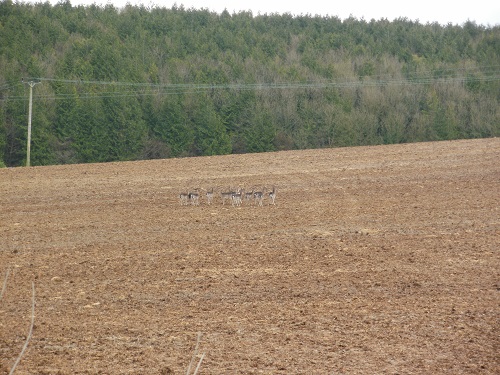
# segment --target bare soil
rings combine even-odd
[[[26,341],[31,322],[32,281],[35,287],[35,321],[33,333],[15,374],[186,374],[200,332],[201,338],[191,373],[204,352],[199,374],[500,374],[500,139],[476,140],[223,156],[99,164],[0,169],[0,284],[6,286],[0,304],[0,374],[8,374]],[[242,206],[222,205],[219,195],[211,206],[202,198],[199,206],[179,205],[178,193],[196,188],[224,190],[230,187],[248,189],[277,186],[276,206],[265,200],[262,208],[244,201]]]

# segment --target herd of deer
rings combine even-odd
[[[226,190],[221,190],[219,193],[223,206],[227,203],[233,206],[240,206],[243,204],[263,206],[265,198],[268,197],[270,206],[275,204],[276,195],[277,191],[274,185],[271,191],[270,191],[264,187],[261,189],[246,191],[240,188],[235,190],[230,189]],[[180,205],[193,205],[198,206],[200,203],[201,190],[205,192],[206,204],[211,205],[217,195],[217,194],[213,187],[211,190],[199,189],[193,189],[193,191],[187,192],[181,192],[179,195]]]

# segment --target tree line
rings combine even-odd
[[[205,9],[152,7],[128,5],[120,9],[110,5],[73,6],[70,2],[26,4],[9,1],[0,1],[0,165],[17,166],[26,163],[29,80],[40,81],[33,89],[31,165],[99,162],[313,148],[351,146],[500,136],[500,27],[479,25],[470,21],[460,25],[423,24],[404,18],[393,21],[283,14],[217,13]]]

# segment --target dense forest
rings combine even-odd
[[[97,162],[313,148],[351,146],[500,136],[500,26],[486,26],[470,21],[460,25],[423,24],[404,18],[391,21],[284,14],[217,13],[202,9],[131,6],[119,9],[111,5],[72,6],[70,2],[26,4],[9,1],[0,1],[0,166],[19,166],[26,162],[30,82],[33,95],[31,165]]]

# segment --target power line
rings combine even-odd
[[[62,100],[74,97],[81,99],[112,98],[155,95],[174,95],[198,93],[210,90],[258,90],[309,89],[337,89],[369,87],[440,84],[447,84],[477,82],[491,82],[500,80],[500,66],[491,66],[472,69],[448,69],[427,71],[412,75],[407,78],[391,78],[386,73],[386,78],[382,75],[354,77],[347,77],[343,79],[299,82],[249,83],[233,83],[211,84],[194,83],[176,84],[165,84],[105,81],[77,80],[50,78],[35,78],[34,80],[81,86],[100,86],[115,87],[118,91],[102,91],[74,93],[57,93],[53,95],[46,95],[40,94],[33,97],[38,99],[53,100]],[[0,102],[26,100],[26,96],[10,96],[0,100]],[[0,86],[0,90],[13,88],[19,85],[7,84]],[[124,87],[130,89],[124,91]],[[138,90],[150,90],[144,92]]]

